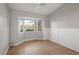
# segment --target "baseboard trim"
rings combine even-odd
[[[18,42],[11,45],[9,46],[16,46],[24,42],[25,41],[37,40],[43,40],[39,38],[34,38],[36,39],[31,39],[25,40],[27,39],[23,40],[22,40]]]
[[[59,43],[54,40],[49,39],[51,40],[50,41],[54,42],[62,46],[70,49],[76,52],[79,52],[79,51],[75,49],[64,45]]]
[[[24,40],[23,40],[21,41],[20,41],[10,46],[16,46],[24,42]]]
[[[3,55],[7,55],[7,53],[9,49],[9,46],[4,53],[3,54]]]

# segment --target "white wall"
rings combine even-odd
[[[50,25],[51,31],[51,37],[50,35],[51,40],[56,42],[66,47],[70,48],[79,52],[79,4],[65,4],[57,10],[48,17],[50,18],[47,18],[51,21],[48,23],[52,24]]]
[[[34,14],[26,12],[14,10],[12,8],[10,11],[10,43],[13,44],[17,43],[24,40],[31,39],[38,38],[42,39],[43,37],[43,31],[39,32],[30,32],[20,33],[18,30],[18,18],[21,17],[33,17],[40,18],[44,19],[45,17],[45,16]]]
[[[6,8],[8,8],[6,4],[0,4],[0,54],[4,54],[6,50],[9,46],[9,18],[8,9]]]
[[[24,39],[43,39],[43,32],[39,31],[37,32],[25,32],[24,35]]]
[[[48,18],[48,16],[44,21],[44,33],[43,31],[44,35],[43,33],[44,39],[45,40],[49,39],[51,34],[49,33],[51,33],[50,28],[50,20]]]

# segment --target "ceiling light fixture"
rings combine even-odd
[[[35,8],[36,10],[41,8],[42,7],[46,5],[46,3],[39,3]]]

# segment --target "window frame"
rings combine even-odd
[[[37,25],[36,23],[37,27],[38,30],[38,22],[40,19],[41,23],[41,31],[43,31],[43,26],[42,26],[44,21],[43,20],[42,18],[38,18],[30,17],[18,17],[18,21],[19,22],[19,20],[21,20],[22,18],[23,22],[22,20],[24,26],[24,20],[28,19],[26,20],[32,20],[36,21]],[[33,31],[25,31],[24,28],[22,32],[41,32],[39,30]],[[21,32],[20,29],[21,28],[19,28],[19,32]],[[19,27],[19,25],[17,26]],[[18,23],[18,24],[19,24],[19,23]]]

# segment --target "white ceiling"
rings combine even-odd
[[[62,5],[64,4],[60,3],[47,3],[41,7],[39,9],[38,6],[40,6],[40,3],[9,3],[8,6],[9,4],[9,8],[21,11],[33,13],[41,15],[48,15],[53,12]],[[37,8],[37,9],[36,10],[36,8]]]

